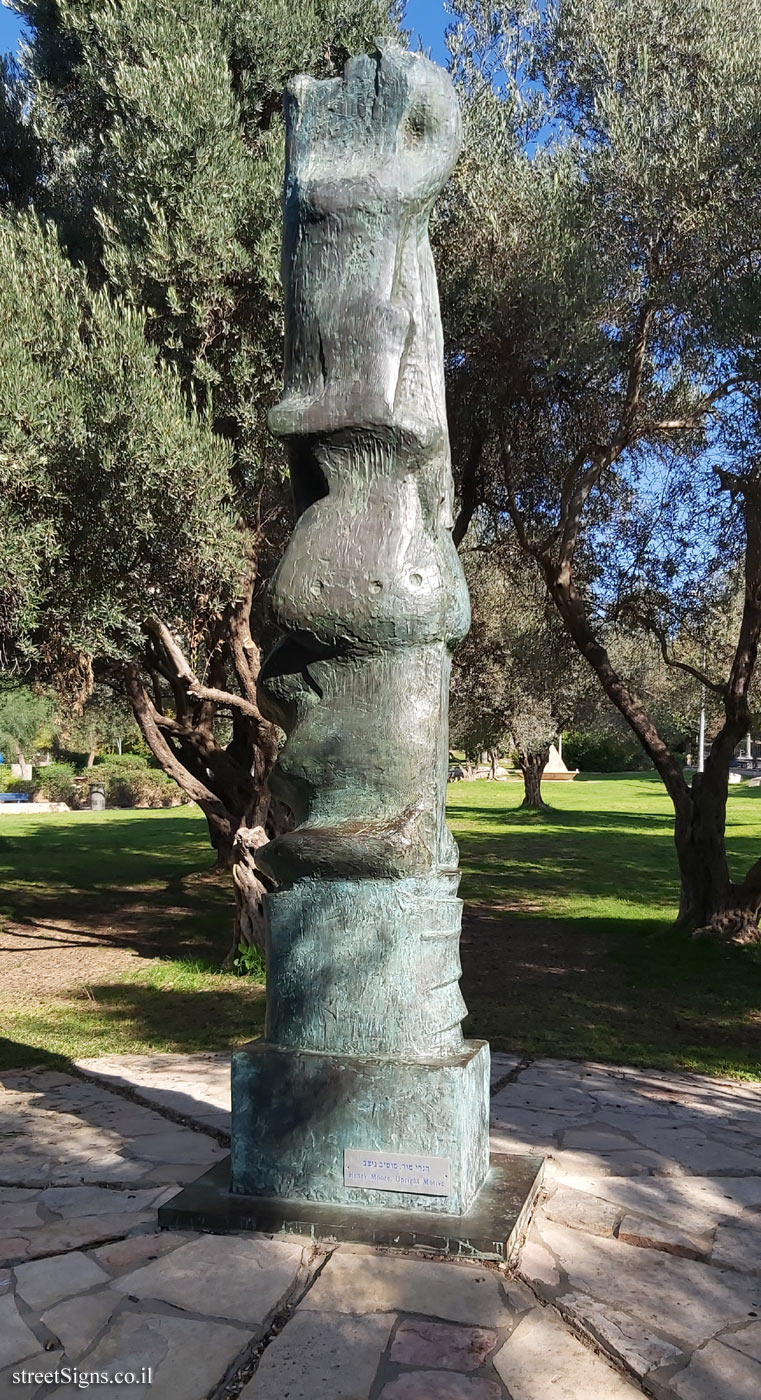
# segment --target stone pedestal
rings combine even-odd
[[[232,1066],[232,1191],[238,1194],[411,1211],[462,1214],[470,1209],[488,1172],[489,1051],[486,1042],[464,1043],[461,1053],[448,1059],[409,1061],[282,1049],[261,1041],[234,1052]],[[450,1191],[436,1194],[351,1187],[344,1184],[344,1150],[366,1151],[370,1162],[392,1152],[406,1155],[413,1163],[428,1156],[443,1157],[449,1161]]]

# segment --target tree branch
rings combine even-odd
[[[170,657],[179,677],[183,681],[187,694],[200,701],[208,701],[238,709],[259,723],[264,721],[257,705],[242,696],[229,691],[203,685],[192,670],[181,648],[164,622],[155,616],[144,620],[143,626],[148,635],[156,639]]]
[[[726,685],[722,683],[715,683],[702,671],[689,663],[678,660],[668,654],[666,637],[651,621],[643,624],[652,632],[658,642],[664,662],[669,666],[678,669],[691,676],[714,693],[723,698],[726,693]]]
[[[459,547],[468,529],[474,514],[479,504],[478,475],[486,436],[482,428],[474,429],[461,480],[461,494],[460,507],[453,526],[452,537],[455,547]]]
[[[142,681],[136,663],[128,663],[124,668],[124,689],[140,727],[153,754],[164,771],[168,773],[191,799],[225,817],[224,809],[217,796],[182,764],[162,733],[162,729],[168,727],[165,718],[156,709]]]

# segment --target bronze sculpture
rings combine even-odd
[[[449,77],[425,58],[381,42],[375,55],[350,59],[338,80],[293,79],[286,94],[287,154],[283,267],[286,296],[285,390],[269,422],[287,445],[298,522],[271,586],[271,607],[284,636],[263,665],[261,707],[288,735],[272,783],[295,813],[295,828],[257,852],[257,863],[279,886],[268,899],[268,1014],[264,1040],[235,1053],[233,1064],[233,1190],[247,1194],[458,1213],[468,1210],[488,1172],[488,1045],[462,1040],[457,849],[445,822],[450,652],[469,626],[467,589],[451,536],[452,487],[445,407],[442,335],[428,225],[430,210],[460,151],[460,115]],[[343,1160],[347,1150],[444,1160],[446,1190],[384,1189],[354,1185]]]

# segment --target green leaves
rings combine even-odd
[[[279,274],[283,140],[280,93],[288,75],[305,69],[323,76],[338,72],[346,56],[397,25],[386,0],[310,0],[296,10],[284,0],[155,3],[127,0],[17,0],[31,30],[21,72],[5,70],[0,118],[0,198],[20,209],[32,199],[42,227],[31,218],[7,218],[0,230],[0,253],[8,279],[0,291],[0,478],[6,504],[0,527],[0,561],[5,567],[0,626],[7,642],[56,666],[72,651],[103,658],[133,655],[141,649],[140,618],[156,609],[196,643],[202,630],[235,593],[244,560],[254,548],[267,555],[258,522],[286,501],[284,458],[267,434],[265,413],[278,394],[283,359]]]
[[[12,527],[0,536],[5,579],[3,622],[8,641],[29,645],[38,628],[66,648],[103,656],[125,655],[138,644],[140,624],[158,593],[172,614],[189,619],[201,594],[210,602],[228,597],[239,565],[240,547],[230,489],[231,449],[213,433],[207,419],[187,407],[177,376],[147,343],[143,315],[116,302],[105,290],[92,294],[85,276],[63,255],[53,230],[43,228],[33,215],[16,215],[0,223],[0,257],[7,274],[0,288],[0,324],[10,332],[0,337],[0,485]]]

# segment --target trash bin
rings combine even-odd
[[[100,785],[95,785],[91,788],[90,795],[90,806],[92,810],[103,811],[106,806],[105,788]]]

